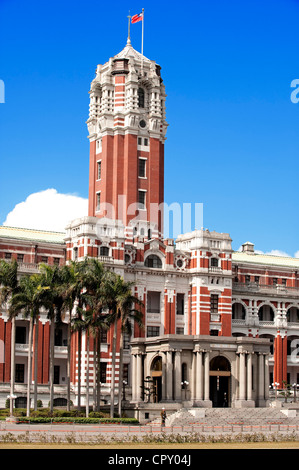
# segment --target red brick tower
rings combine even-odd
[[[90,144],[89,197],[89,216],[104,217],[122,221],[127,229],[127,236],[141,235],[150,238],[162,237],[163,227],[163,213],[159,210],[164,199],[164,144],[167,125],[165,118],[165,89],[160,74],[160,66],[143,56],[133,48],[129,39],[126,47],[118,54],[103,65],[98,65],[95,79],[91,82],[90,99],[90,109],[88,125]]]

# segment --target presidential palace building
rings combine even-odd
[[[124,372],[126,403],[133,409],[167,405],[175,409],[185,405],[199,407],[268,407],[272,384],[299,383],[299,366],[297,360],[297,347],[299,340],[299,259],[256,253],[253,243],[245,242],[239,251],[232,251],[232,239],[228,233],[217,233],[200,227],[178,236],[176,240],[163,237],[164,169],[164,146],[167,128],[165,109],[166,96],[160,66],[135,50],[129,39],[124,49],[103,65],[97,65],[95,78],[91,81],[89,116],[87,122],[90,144],[89,183],[89,213],[69,223],[64,233],[0,226],[0,259],[17,259],[20,274],[38,273],[40,263],[63,265],[70,260],[82,260],[86,257],[95,257],[126,280],[134,282],[134,292],[143,302],[144,328],[135,327],[132,337],[125,337]],[[26,394],[29,321],[19,315],[16,322],[15,379],[16,406],[26,406]],[[50,326],[46,314],[41,313],[39,320],[38,351],[38,397],[46,407],[49,400],[49,360]],[[55,339],[54,389],[56,405],[63,405],[66,396],[67,358],[67,320],[56,328]],[[0,340],[4,347],[4,356],[0,366],[0,407],[4,406],[10,389],[11,325],[3,305],[0,314]],[[109,329],[102,339],[101,352],[101,387],[103,403],[110,403],[112,339]],[[90,351],[89,369],[86,368],[86,339],[83,333],[81,371],[82,404],[86,391],[86,377],[93,381],[93,352]],[[76,404],[78,385],[77,342],[73,339],[71,355],[71,384],[72,402]],[[146,396],[143,388],[151,383],[152,393]],[[117,388],[119,369],[117,365],[116,372]]]

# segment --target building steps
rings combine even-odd
[[[289,416],[284,413],[288,410],[284,410],[268,407],[266,408],[183,408],[175,412],[168,415],[166,419],[166,426],[184,426],[202,424],[209,426],[250,425],[260,426],[274,424],[299,425],[299,417],[298,412],[294,411]],[[148,424],[161,424],[161,418],[157,418]]]

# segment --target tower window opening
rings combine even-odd
[[[144,178],[146,177],[146,161],[145,159],[139,158],[139,177]]]
[[[145,210],[145,204],[146,196],[146,192],[141,190],[138,191],[138,196],[139,210]]]
[[[144,108],[145,106],[145,93],[143,89],[144,88],[139,88],[138,91],[138,104],[139,108]]]
[[[100,192],[96,194],[96,210],[99,211],[100,211],[101,194]]]
[[[97,179],[100,180],[101,178],[101,161],[97,162]]]
[[[218,313],[218,295],[216,294],[211,294],[210,304],[211,312],[212,313]]]

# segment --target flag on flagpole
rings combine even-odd
[[[138,13],[140,14],[135,14],[137,15],[132,16],[131,21],[132,24],[136,23],[140,21],[142,21],[143,17],[143,13]]]

